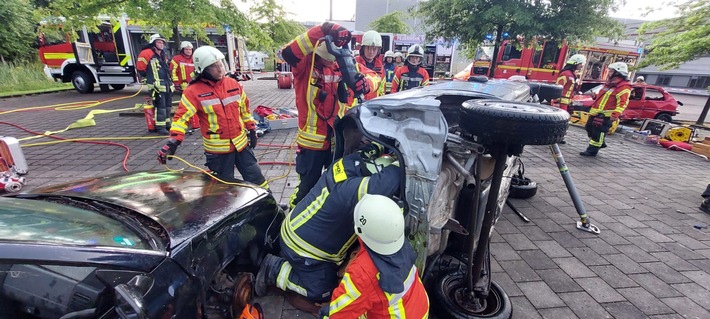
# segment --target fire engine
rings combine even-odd
[[[522,47],[514,41],[508,40],[502,42],[496,60],[496,66],[494,78],[508,78],[514,75],[521,75],[532,81],[549,82],[555,82],[559,72],[563,67],[570,55],[581,54],[587,57],[587,65],[582,69],[581,77],[583,84],[582,91],[605,82],[608,73],[607,66],[614,62],[624,62],[631,66],[637,65],[640,55],[640,47],[634,45],[597,41],[593,46],[568,46],[565,42],[560,46],[558,42],[547,41],[536,47]],[[471,75],[488,75],[492,56],[493,47],[483,47],[477,53],[471,69]]]
[[[105,17],[99,18],[100,23],[96,32],[91,31],[85,26],[76,31],[76,40],[72,41],[69,33],[58,39],[51,39],[40,32],[38,40],[39,44],[39,57],[53,78],[66,83],[71,82],[76,90],[81,93],[92,93],[97,83],[102,91],[108,91],[111,87],[115,90],[122,90],[125,86],[139,83],[135,65],[137,57],[142,49],[147,43],[145,33],[156,33],[145,29],[124,16],[119,18]],[[229,30],[223,35],[219,35],[216,28],[207,27],[206,31],[210,40],[214,46],[224,53],[228,60],[230,71],[245,71],[249,69],[245,44],[243,38],[235,37]],[[191,41],[199,47],[200,41],[190,39],[182,39]],[[171,46],[166,45],[169,51]]]

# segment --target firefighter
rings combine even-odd
[[[324,41],[319,40],[327,35],[331,36],[335,45],[341,47],[350,42],[351,34],[347,29],[335,23],[326,22],[308,30],[289,43],[282,51],[283,58],[291,67],[294,77],[294,86],[298,116],[298,131],[296,139],[298,146],[296,161],[296,171],[299,176],[299,183],[290,198],[290,208],[293,209],[298,202],[305,197],[318,180],[323,169],[332,163],[331,144],[335,119],[343,116],[347,110],[354,105],[354,92],[365,95],[378,85],[379,78],[371,71],[356,65],[360,72],[354,87],[346,87],[334,56],[328,52]]]
[[[391,92],[392,81],[394,77],[396,65],[394,60],[395,54],[390,50],[385,53],[384,58],[384,62],[383,66],[385,71],[385,94],[390,94]]]
[[[644,76],[638,76],[636,79],[635,84],[642,85],[647,85],[647,81],[646,83]]]
[[[579,154],[583,156],[596,156],[600,148],[606,148],[605,136],[611,127],[614,121],[617,121],[628,105],[631,89],[628,79],[628,65],[622,62],[610,63],[607,69],[611,71],[608,80],[597,95],[595,100],[589,111],[589,118],[585,126],[589,139],[590,137],[589,145],[586,150]]]
[[[224,54],[212,46],[202,46],[195,50],[193,56],[195,67],[195,77],[184,91],[176,112],[168,143],[158,153],[158,162],[165,164],[168,155],[174,155],[184,136],[191,117],[198,116],[200,122],[207,167],[220,179],[230,181],[234,180],[234,167],[236,166],[244,180],[268,189],[268,185],[263,175],[252,150],[257,145],[256,124],[249,111],[249,100],[241,85],[233,78],[226,76],[227,69]]]
[[[352,217],[353,210],[358,201],[366,194],[375,194],[390,196],[398,193],[401,176],[400,169],[390,156],[381,156],[382,147],[371,142],[361,150],[346,156],[335,162],[318,181],[308,194],[293,210],[289,212],[281,226],[280,237],[281,257],[267,254],[256,277],[255,292],[259,295],[265,295],[267,285],[274,285],[283,290],[290,290],[304,297],[309,301],[319,303],[328,301],[339,280],[337,274],[340,264],[343,263],[349,249],[356,240],[353,230]]]
[[[193,51],[193,45],[188,41],[182,41],[179,49],[181,54],[174,56],[171,62],[171,71],[175,92],[182,92],[188,85],[192,78],[192,74],[194,71],[194,67],[192,55]]]
[[[355,257],[348,265],[344,276],[339,285],[334,291],[329,305],[322,308],[321,312],[322,318],[337,319],[359,318],[363,314],[367,319],[406,318],[427,318],[429,309],[428,297],[415,265],[416,253],[404,234],[404,219],[401,208],[390,198],[379,195],[365,195],[354,209],[354,228],[360,244],[360,248]]]
[[[571,103],[574,96],[576,84],[577,84],[578,80],[576,73],[583,68],[586,63],[586,56],[579,54],[575,54],[570,57],[565,65],[560,72],[555,83],[562,86],[562,95],[558,100],[559,109],[560,108],[568,112],[568,108]]]
[[[382,45],[382,39],[380,35],[377,31],[371,30],[364,33],[362,38],[362,42],[359,50],[359,54],[356,58],[356,62],[377,73],[380,80],[380,85],[365,96],[365,100],[369,100],[378,96],[384,95],[384,90],[383,79],[385,79],[385,69],[384,69],[380,52]]]
[[[158,34],[154,34],[150,36],[149,43],[140,53],[136,64],[136,68],[138,72],[144,79],[150,90],[153,107],[155,110],[155,129],[148,129],[162,135],[168,135],[170,126],[168,119],[171,108],[172,100],[170,89],[172,85],[170,76],[169,59],[165,51],[166,40]]]
[[[396,70],[391,89],[391,93],[394,93],[422,86],[421,87],[429,85],[429,77],[428,73],[421,65],[424,52],[421,46],[417,44],[411,46],[408,50],[407,58],[403,67]]]
[[[396,52],[394,56],[395,64],[396,65],[395,70],[395,72],[397,68],[404,66],[404,56],[402,52]]]

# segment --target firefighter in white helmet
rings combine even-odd
[[[391,89],[392,81],[394,77],[396,66],[394,59],[395,59],[395,55],[393,51],[390,50],[385,53],[384,58],[383,65],[385,72],[385,94],[391,93]]]
[[[170,126],[168,118],[172,102],[171,93],[172,84],[171,80],[168,56],[165,51],[165,47],[166,43],[165,39],[158,34],[154,34],[149,37],[149,42],[140,53],[136,65],[136,69],[139,74],[145,81],[146,85],[150,88],[150,92],[152,101],[152,112],[156,118],[148,118],[148,130],[163,135],[167,135]]]
[[[422,61],[424,54],[423,48],[417,44],[413,44],[408,50],[407,58],[404,66],[398,69],[395,73],[391,89],[392,93],[398,92],[410,89],[429,85],[429,76],[427,71],[422,66]]]
[[[263,175],[252,150],[257,145],[256,125],[249,108],[249,100],[241,85],[234,78],[225,75],[228,71],[224,54],[213,46],[202,46],[194,51],[195,76],[184,91],[173,120],[175,121],[170,131],[170,140],[158,153],[158,162],[165,164],[168,156],[173,155],[183,140],[189,121],[193,116],[197,116],[202,127],[209,128],[201,130],[206,159],[205,165],[219,178],[226,181],[235,181],[234,172],[235,165],[244,180],[268,189],[268,185]]]
[[[194,69],[193,58],[192,60],[193,47],[192,43],[188,41],[182,41],[179,48],[179,54],[173,57],[171,64],[171,68],[172,80],[176,91],[181,91],[185,89],[191,80]]]
[[[403,53],[398,51],[394,55],[394,61],[396,66],[395,68],[395,72],[397,68],[404,66],[404,55]]]
[[[385,70],[383,66],[381,54],[380,54],[382,46],[382,39],[380,35],[377,31],[371,30],[363,34],[361,45],[359,49],[359,55],[355,58],[357,63],[375,72],[379,77],[379,81],[380,85],[369,93],[365,95],[365,101],[379,96],[384,95],[384,90],[385,86],[383,84],[385,77]]]
[[[364,195],[355,207],[353,219],[355,234],[359,237],[360,248],[355,257],[348,265],[344,277],[333,293],[330,304],[321,310],[322,317],[332,319],[354,318],[364,315],[368,318],[377,319],[391,318],[390,314],[397,313],[403,318],[427,318],[429,309],[428,297],[415,265],[416,253],[405,236],[404,218],[401,208],[391,199],[384,195]],[[391,296],[398,296],[399,302],[391,302]]]
[[[550,102],[555,105],[564,110],[570,112],[574,112],[570,108],[573,99],[578,87],[579,80],[576,73],[581,70],[586,64],[586,56],[579,54],[573,54],[568,60],[560,72],[556,80],[556,84],[562,86],[562,93],[560,98]],[[565,140],[559,142],[559,144],[566,144]]]
[[[589,118],[585,126],[589,139],[589,144],[586,150],[579,155],[593,157],[597,155],[600,149],[606,147],[605,136],[611,127],[614,121],[619,120],[622,114],[628,105],[631,91],[631,87],[628,78],[628,67],[626,63],[622,62],[615,62],[608,65],[608,79],[600,91],[596,94],[596,98],[589,111]]]

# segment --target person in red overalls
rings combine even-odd
[[[377,31],[371,30],[363,34],[361,46],[359,50],[360,54],[355,58],[357,63],[367,68],[376,72],[380,79],[380,84],[378,88],[371,90],[371,92],[365,95],[364,99],[368,100],[384,95],[385,71],[380,52],[382,45],[382,39],[380,35]]]
[[[614,121],[618,120],[621,115],[628,105],[631,91],[631,87],[628,78],[628,67],[626,63],[622,62],[609,63],[608,69],[610,72],[609,79],[597,95],[594,103],[589,111],[589,117],[585,127],[589,137],[589,147],[579,155],[593,157],[597,155],[600,148],[606,148],[605,136],[611,127]]]
[[[173,120],[169,142],[158,151],[158,161],[164,165],[169,155],[174,155],[178,147],[182,142],[190,120],[194,115],[199,118],[206,159],[206,166],[219,178],[226,181],[233,181],[235,165],[244,180],[268,189],[268,184],[262,173],[252,150],[257,145],[256,124],[249,109],[249,100],[241,85],[233,78],[226,76],[227,69],[224,54],[216,48],[209,46],[203,46],[194,51],[195,77],[184,91]]]
[[[353,87],[348,87],[342,80],[342,75],[334,56],[327,51],[323,38],[328,35],[332,38],[335,45],[341,47],[350,42],[351,34],[347,29],[335,23],[326,22],[313,27],[290,42],[282,51],[283,58],[291,67],[294,77],[294,86],[298,116],[298,130],[296,141],[299,149],[296,159],[296,171],[299,175],[299,184],[290,198],[290,208],[293,209],[300,200],[304,198],[319,179],[324,168],[328,167],[332,162],[331,143],[335,119],[343,116],[347,110],[354,106],[354,96],[361,94],[366,94],[379,85],[379,79],[374,72],[356,63],[359,70],[358,80]]]
[[[193,45],[188,41],[182,41],[179,49],[181,53],[173,57],[170,67],[171,69],[172,80],[175,87],[175,91],[182,92],[188,85],[192,79],[192,75],[194,71],[194,67],[192,55],[193,51]]]
[[[429,86],[429,76],[427,71],[422,66],[422,62],[424,51],[420,45],[416,44],[411,46],[408,50],[407,58],[404,65],[396,70],[391,89],[391,93],[394,93],[418,87]]]
[[[556,84],[560,85],[563,87],[561,96],[558,101],[559,108],[568,111],[568,108],[573,99],[578,79],[575,72],[582,69],[586,63],[586,56],[579,54],[575,54],[569,58],[566,64],[560,72],[556,80]]]
[[[354,213],[354,228],[360,244],[360,249],[347,267],[346,272],[338,287],[334,290],[330,303],[321,309],[321,318],[345,319],[365,317],[369,319],[404,318],[419,319],[428,317],[429,307],[428,297],[415,265],[416,254],[404,233],[404,218],[400,207],[391,199],[385,196],[368,194],[356,205]]]

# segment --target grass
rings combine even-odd
[[[38,62],[21,62],[19,63],[0,63],[0,88],[0,95],[6,95],[15,92],[36,91],[40,91],[63,88],[68,86],[62,83],[53,81],[46,76],[43,70],[44,66]]]

